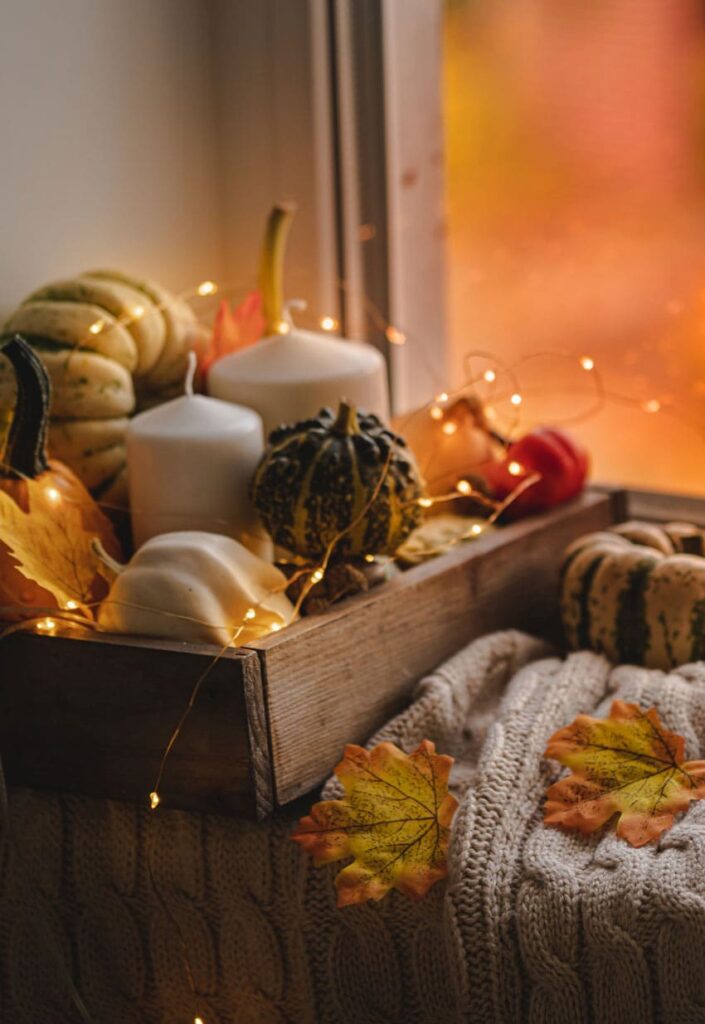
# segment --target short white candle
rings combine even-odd
[[[342,398],[366,412],[374,412],[386,421],[388,417],[386,366],[380,353],[370,345],[337,339],[316,332],[294,329],[285,334],[271,336],[248,348],[223,358],[213,365],[208,376],[208,390],[211,395],[230,402],[245,403],[257,411],[262,418],[266,434],[281,424],[290,424],[311,417],[326,405],[336,411]]]
[[[138,415],[131,420],[127,435],[128,476],[133,537],[137,547],[153,536],[175,531],[198,530],[232,536],[261,556],[271,558],[271,547],[249,498],[249,484],[264,448],[262,420],[254,410],[193,393],[190,374],[185,395]]]
[[[291,424],[315,415],[326,405],[336,412],[342,399],[362,410],[376,414],[386,421],[389,417],[388,390],[386,363],[380,352],[369,344],[332,337],[328,334],[297,329],[293,324],[283,301],[283,263],[286,238],[294,207],[283,205],[274,208],[269,219],[262,257],[261,287],[270,335],[255,345],[222,358],[211,367],[208,378],[208,391],[212,396],[256,409],[263,419],[266,434],[281,424]]]

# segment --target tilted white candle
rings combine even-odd
[[[255,408],[263,418],[266,434],[284,422],[290,424],[314,415],[325,405],[336,411],[342,398],[364,411],[376,413],[385,421],[389,416],[387,373],[384,358],[377,349],[366,343],[338,339],[322,333],[297,329],[291,322],[283,302],[283,257],[286,235],[293,210],[292,206],[279,206],[273,210],[269,220],[263,253],[261,283],[270,335],[255,345],[224,357],[212,366],[208,379],[208,389],[211,396]]]
[[[232,536],[262,557],[271,557],[271,548],[249,499],[249,484],[264,447],[262,421],[254,410],[193,393],[190,380],[185,395],[132,418],[127,434],[127,453],[131,516],[135,545],[139,546],[152,536],[175,531],[200,530]]]

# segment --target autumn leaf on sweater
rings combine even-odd
[[[635,848],[651,842],[673,825],[675,814],[686,810],[691,801],[705,798],[705,761],[684,762],[684,738],[665,729],[655,708],[645,711],[637,705],[615,700],[606,720],[579,715],[572,724],[556,732],[549,740],[545,755],[572,769],[572,774],[548,787],[544,823],[589,833],[596,831],[617,814],[616,832]]]
[[[84,529],[80,503],[63,499],[60,516],[44,485],[28,479],[26,485],[30,512],[24,512],[6,492],[0,490],[0,539],[10,550],[22,575],[38,584],[54,597],[59,607],[79,608],[85,614],[91,614],[87,606],[91,601],[97,576],[101,573],[101,565],[91,546],[93,534]]]
[[[320,802],[300,822],[292,838],[321,865],[350,857],[354,860],[337,875],[338,906],[380,899],[393,887],[415,899],[423,898],[432,885],[447,875],[446,858],[451,822],[457,806],[455,798],[448,794],[448,780],[453,758],[436,754],[433,742],[425,740],[409,756],[389,742],[381,743],[369,751],[355,745],[347,745],[343,759],[334,771],[345,790],[345,799]]]

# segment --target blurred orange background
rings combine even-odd
[[[520,427],[577,419],[574,429],[592,451],[596,479],[705,495],[705,7],[695,0],[451,0],[447,6],[444,96],[447,138],[450,321],[455,384],[463,378],[463,354],[469,350],[488,350],[509,364],[535,352],[566,353],[570,360],[547,354],[516,369],[523,398]],[[594,413],[595,377],[578,363],[583,356],[592,358],[610,398]]]

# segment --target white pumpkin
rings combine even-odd
[[[100,627],[108,632],[172,638],[177,640],[241,646],[287,624],[294,618],[294,609],[284,592],[287,582],[281,572],[229,537],[198,531],[181,531],[157,536],[147,541],[124,567],[110,563],[117,575],[99,611],[98,620]]]

